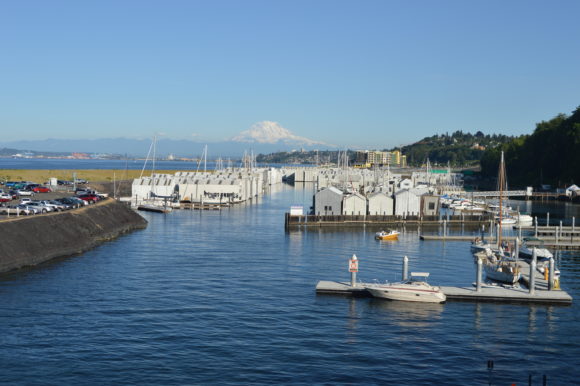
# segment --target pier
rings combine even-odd
[[[464,301],[510,303],[534,303],[558,305],[568,305],[572,303],[572,297],[565,291],[559,289],[559,284],[548,290],[548,282],[541,273],[534,269],[532,270],[529,264],[524,261],[519,261],[522,277],[521,282],[528,287],[497,284],[487,284],[481,282],[481,263],[477,264],[479,272],[476,272],[476,282],[471,286],[458,287],[450,286],[440,286],[441,290],[446,296],[448,301]],[[358,297],[373,297],[364,287],[373,283],[356,282],[356,272],[358,272],[358,260],[356,267],[350,266],[351,282],[345,282],[320,280],[316,286],[316,294],[338,295]],[[403,278],[407,275],[408,260],[405,256],[403,260]],[[534,276],[532,280],[530,277],[530,271]]]
[[[437,226],[445,223],[449,226],[460,225],[472,226],[476,227],[488,224],[492,217],[488,215],[477,214],[473,215],[466,214],[449,216],[405,216],[383,215],[292,215],[286,212],[285,217],[285,227],[313,227],[336,226],[364,226],[368,225],[385,226],[401,226],[405,225],[418,226],[422,225],[429,226]]]

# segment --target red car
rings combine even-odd
[[[81,199],[90,203],[94,203],[98,201],[99,201],[100,198],[97,196],[93,194],[85,194],[81,195],[75,196],[80,199]]]
[[[53,191],[49,188],[44,186],[37,186],[33,188],[33,191],[37,193],[47,193]]]

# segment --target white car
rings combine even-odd
[[[33,214],[37,214],[42,213],[41,209],[37,207],[25,205],[21,204],[22,205],[18,205],[18,207],[29,211],[31,215]]]
[[[48,200],[42,200],[37,202],[49,208],[52,208],[53,211],[61,211],[65,209],[66,208],[62,205],[52,203]]]
[[[25,206],[17,205],[19,206],[4,207],[0,207],[0,214],[5,215],[28,215],[35,214],[33,210],[29,209],[28,210]]]
[[[33,201],[25,204],[29,207],[39,208],[37,209],[39,209],[41,213],[53,212],[55,209],[51,207],[45,205],[39,202]]]
[[[15,191],[18,196],[29,196],[31,197],[35,195],[35,192],[31,191],[18,189],[18,190]]]

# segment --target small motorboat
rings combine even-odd
[[[427,283],[426,279],[430,274],[426,272],[411,272],[410,278],[403,282],[380,284],[371,284],[364,287],[373,297],[391,300],[436,303],[442,303],[446,301],[446,295],[441,291],[440,287],[434,287]]]
[[[536,248],[536,256],[538,261],[543,260],[548,260],[554,256],[548,249],[544,247],[542,240],[534,237],[528,237],[524,239],[524,244],[520,247],[519,252],[519,256],[527,260],[531,260],[533,256],[533,249]],[[538,242],[540,245],[534,247],[526,245],[528,241]]]
[[[390,230],[386,231],[382,230],[382,231],[375,233],[375,239],[380,240],[398,240],[398,235],[401,233],[395,230]]]

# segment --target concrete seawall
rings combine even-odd
[[[28,266],[36,265],[54,258],[78,254],[94,247],[103,242],[114,238],[123,233],[145,228],[147,224],[146,220],[127,206],[112,199],[106,199],[96,204],[73,210],[59,213],[12,218],[0,222],[0,273]]]

